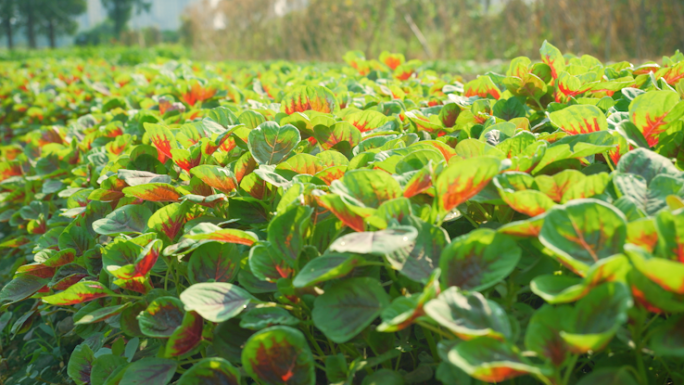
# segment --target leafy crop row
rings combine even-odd
[[[3,142],[0,167],[1,274],[8,276],[0,292],[0,380],[7,383],[144,384],[432,384],[510,383],[515,384],[684,384],[684,117],[684,56],[680,53],[636,68],[627,62],[605,65],[593,57],[565,55],[544,42],[540,62],[514,58],[505,74],[488,73],[464,85],[458,77],[438,74],[396,54],[385,53],[376,61],[348,52],[345,67],[303,66],[284,62],[238,66],[168,61],[121,68],[100,60],[0,63]]]

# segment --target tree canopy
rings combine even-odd
[[[149,11],[151,4],[144,0],[101,0],[101,1],[107,12],[108,18],[114,22],[114,32],[118,37],[126,27],[134,12],[138,13]]]

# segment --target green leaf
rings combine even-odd
[[[340,122],[334,124],[329,127],[321,125],[316,125],[313,129],[315,138],[320,145],[325,150],[329,150],[339,143],[345,141],[349,143],[351,147],[355,147],[361,141],[361,133],[356,127],[349,123],[345,122]]]
[[[252,273],[259,279],[263,281],[274,282],[282,278],[288,278],[292,272],[292,268],[287,264],[292,262],[285,260],[282,254],[277,251],[270,243],[266,243],[256,245],[250,249],[249,256],[249,267]]]
[[[568,328],[560,331],[560,336],[570,347],[571,351],[576,354],[583,354],[589,351],[597,351],[603,349],[613,337],[621,326],[627,321],[627,310],[632,307],[633,302],[626,286],[620,283],[607,283],[594,288],[583,298],[578,301],[572,310],[572,316],[568,322]]]
[[[394,299],[391,304],[382,311],[381,316],[383,322],[375,329],[379,332],[390,333],[405,329],[413,324],[415,320],[420,319],[424,314],[423,308],[425,300],[424,296],[419,294],[415,294],[407,297],[401,296]]]
[[[304,238],[310,222],[310,218],[314,211],[311,207],[295,205],[290,207],[271,220],[268,226],[268,240],[274,249],[278,251],[284,258],[288,265],[293,266],[304,244]]]
[[[104,235],[110,235],[122,233],[143,233],[147,228],[147,222],[153,213],[144,205],[127,205],[113,211],[104,218],[93,222],[93,228],[96,233]]]
[[[449,243],[449,237],[447,233],[441,226],[437,226],[421,220],[415,217],[412,217],[407,220],[417,231],[417,235],[415,239],[415,243],[408,253],[403,252],[403,249],[385,256],[394,269],[400,270],[401,274],[416,282],[425,283],[433,272],[440,264],[440,258],[444,249]]]
[[[187,172],[190,173],[193,168],[197,167],[200,163],[202,159],[201,145],[199,143],[192,146],[188,149],[172,149],[171,152],[174,163]]]
[[[131,364],[126,370],[121,381],[122,384],[133,385],[165,385],[169,383],[173,377],[178,365],[177,361],[161,358],[145,357]]]
[[[90,385],[104,385],[113,373],[117,373],[127,365],[127,360],[123,357],[112,354],[99,355],[92,364],[92,368],[90,376]]]
[[[242,364],[244,369],[250,377],[265,385],[316,385],[316,380],[313,356],[303,334],[298,330],[284,326],[275,326],[258,332],[251,336],[246,342],[242,351]]]
[[[476,379],[487,382],[502,382],[515,377],[527,374],[540,375],[542,370],[532,364],[518,352],[517,348],[509,343],[489,338],[479,338],[467,341],[458,344],[449,351],[447,357],[448,361]]]
[[[635,304],[651,312],[658,313],[679,313],[684,312],[684,295],[675,293],[668,291],[647,277],[637,269],[632,269],[628,275],[628,281]]]
[[[315,156],[307,154],[296,154],[276,166],[277,173],[284,176],[288,179],[290,179],[299,174],[314,175],[325,168],[320,159]]]
[[[386,201],[400,197],[402,193],[401,187],[397,181],[384,171],[361,169],[349,171],[340,180],[336,180],[331,183],[330,190],[335,195],[336,193],[349,210],[358,215],[365,217],[373,214],[380,205]]]
[[[489,76],[478,76],[477,78],[467,83],[464,88],[464,96],[468,97],[477,96],[481,98],[486,98],[491,97],[498,100],[501,96],[501,92]]]
[[[361,232],[348,234],[337,239],[330,245],[329,250],[335,252],[346,253],[373,254],[382,256],[404,251],[410,250],[415,243],[418,233],[415,228],[407,226],[402,226],[389,229],[372,232]]]
[[[228,194],[237,188],[238,183],[232,171],[227,168],[223,168],[219,166],[211,165],[201,165],[193,168],[189,173],[198,178],[208,185],[224,193]]]
[[[659,356],[684,357],[684,316],[679,315],[670,318],[662,324],[657,327],[653,330],[653,334],[649,341],[651,349]]]
[[[174,297],[160,297],[151,302],[146,310],[142,312],[138,315],[139,326],[143,334],[150,337],[166,338],[170,337],[177,328],[181,325],[184,316],[183,303],[178,299]]]
[[[668,124],[677,120],[684,114],[684,103],[680,102],[680,97],[676,92],[668,91],[649,91],[638,96],[630,103],[629,110],[630,121],[636,126],[643,135],[650,147],[655,147],[658,143],[660,134],[666,130]]]
[[[102,249],[102,260],[103,266],[108,273],[117,278],[126,280],[145,276],[149,273],[156,263],[161,252],[162,240],[153,240],[146,244],[143,242],[149,241],[154,234],[149,233],[140,237],[141,241],[145,245],[144,247],[133,241],[122,237],[117,238]]]
[[[327,289],[324,294],[316,298],[312,314],[315,326],[323,332],[328,338],[337,343],[342,343],[346,342],[358,334],[379,316],[385,306],[389,306],[390,300],[389,296],[377,280],[367,277],[349,279],[338,283]]]
[[[245,125],[248,129],[253,129],[266,121],[265,117],[261,114],[255,111],[245,110],[239,117],[239,122]]]
[[[506,313],[496,302],[485,299],[479,292],[464,293],[455,287],[450,287],[436,298],[428,302],[425,306],[425,313],[442,326],[448,329],[464,340],[485,336],[498,339],[509,339],[512,334],[511,328]]]
[[[250,246],[257,242],[258,240],[257,236],[253,233],[235,229],[223,229],[211,223],[204,222],[194,227],[187,233],[186,238],[191,240],[206,241],[214,241],[218,242],[240,244]]]
[[[622,367],[620,368],[599,368],[593,371],[578,382],[577,385],[638,385],[639,383],[634,378],[631,373],[632,373],[634,368]]]
[[[140,329],[139,324],[137,317],[142,311],[146,310],[148,305],[146,302],[138,301],[123,310],[119,319],[119,323],[123,332],[127,335],[131,337],[142,337],[143,335]]]
[[[90,383],[91,379],[91,373],[93,368],[93,364],[95,360],[95,356],[91,348],[86,343],[82,343],[75,348],[71,354],[69,360],[67,367],[67,372],[70,378],[78,385],[85,385]]]
[[[82,281],[73,285],[66,290],[59,293],[40,298],[44,302],[52,305],[67,306],[92,301],[100,298],[107,297],[114,294],[114,293],[99,282],[86,281]]]
[[[499,173],[500,162],[497,158],[486,156],[481,156],[451,163],[436,179],[435,186],[437,193],[439,197],[440,205],[445,211],[449,211],[476,195]]]
[[[343,382],[347,380],[349,374],[348,371],[349,371],[345,357],[343,353],[339,353],[335,355],[328,355],[326,358],[325,365],[326,377],[330,383],[334,383]]]
[[[565,70],[566,65],[565,60],[561,52],[554,46],[545,40],[540,49],[541,58],[544,63],[548,65],[551,69],[553,79],[557,79],[561,73]]]
[[[241,328],[256,330],[260,330],[272,326],[278,325],[295,326],[299,324],[299,320],[293,316],[285,309],[274,307],[267,307],[263,308],[256,308],[249,311],[243,315],[240,324]]]
[[[249,150],[252,155],[259,165],[269,165],[278,164],[288,156],[297,145],[301,139],[299,131],[297,128],[289,124],[281,127],[276,122],[266,122],[249,132]]]
[[[607,119],[603,112],[597,107],[590,105],[575,105],[550,113],[549,118],[552,124],[561,129],[570,135],[585,134],[598,131],[603,131],[608,129]]]
[[[145,171],[134,170],[120,169],[118,172],[118,178],[123,180],[130,186],[135,186],[153,183],[160,183],[167,184],[172,182],[171,178],[167,175],[162,175],[149,172]]]
[[[557,367],[561,366],[569,353],[569,347],[565,341],[560,336],[560,331],[569,329],[568,324],[572,318],[573,313],[571,308],[563,306],[559,307],[553,307],[548,305],[544,305],[532,315],[525,336],[525,347],[529,350],[536,352],[541,357],[543,357]]]
[[[682,173],[674,166],[670,160],[650,150],[640,148],[631,151],[621,157],[616,170],[621,173],[629,173],[639,175],[649,184],[657,175],[662,174],[678,176]]]
[[[3,286],[2,290],[0,292],[0,304],[5,302],[12,303],[17,302],[25,299],[33,295],[45,286],[50,280],[46,278],[43,278],[28,274],[21,274]]]
[[[113,316],[118,314],[124,310],[129,304],[123,304],[121,305],[117,305],[101,308],[93,312],[86,314],[77,321],[73,323],[76,325],[85,324],[89,324],[103,321]]]
[[[326,113],[334,113],[338,112],[340,108],[337,99],[330,89],[323,86],[312,86],[308,85],[298,87],[284,96],[281,102],[281,111],[290,115],[296,112],[303,112],[311,110]]]
[[[176,190],[172,185],[164,183],[150,183],[131,187],[126,187],[121,191],[128,196],[131,196],[142,200],[156,202],[174,202],[178,201],[182,194]]]
[[[675,261],[662,258],[653,257],[650,253],[638,246],[627,244],[625,247],[625,252],[636,269],[664,289],[670,292],[682,295],[684,292],[684,265],[679,261]]]
[[[658,214],[656,218],[656,225],[658,237],[657,254],[660,257],[671,260],[676,260],[680,262],[684,262],[684,210],[680,209],[674,212],[663,211]]]
[[[144,127],[147,135],[159,152],[167,157],[172,158],[171,151],[173,149],[177,149],[178,145],[172,133],[167,127],[156,124],[144,123]]]
[[[561,263],[580,275],[584,275],[590,266],[600,260],[621,252],[626,239],[627,230],[625,216],[612,206],[600,201],[592,199],[585,199],[572,201],[562,206],[557,206],[547,212],[539,239],[546,247],[552,250]]]
[[[195,311],[188,311],[183,316],[182,323],[174,330],[167,342],[165,353],[166,357],[178,357],[190,352],[201,343],[203,327],[204,323],[202,318]]]
[[[196,311],[205,319],[212,322],[222,322],[230,319],[238,315],[254,298],[244,289],[229,283],[215,282],[213,283],[199,283],[191,286],[181,293],[180,298],[184,305],[186,311]]]
[[[351,124],[361,132],[361,133],[376,129],[383,126],[391,120],[388,117],[381,113],[377,111],[371,110],[364,110],[345,116],[344,119],[347,122]]]
[[[330,211],[345,225],[356,231],[364,231],[364,218],[350,209],[341,198],[339,195],[335,194],[315,193],[314,196],[318,205]]]
[[[232,282],[237,276],[240,270],[240,262],[241,258],[235,245],[227,243],[223,244],[216,242],[210,242],[199,247],[195,250],[190,258],[188,265],[188,278],[191,284],[205,282]]]
[[[179,385],[213,384],[230,385],[238,385],[242,382],[239,370],[226,360],[219,357],[211,357],[201,360],[195,364],[181,376],[177,383]]]
[[[539,275],[532,279],[530,283],[530,289],[547,302],[553,304],[573,302],[588,294],[592,288],[608,281],[624,281],[631,268],[629,261],[624,255],[619,254],[608,258],[602,259],[590,267],[584,278],[579,278],[574,276],[562,275]]]
[[[399,373],[395,371],[387,369],[380,369],[365,377],[360,385],[405,385],[404,376]]]
[[[343,254],[331,253],[315,258],[307,263],[299,272],[293,281],[293,286],[297,288],[311,287],[323,282],[343,277],[352,272],[354,268],[363,264],[364,260],[359,256],[352,254]]]
[[[538,186],[535,180],[529,174],[520,172],[509,172],[495,176],[494,183],[502,199],[514,210],[520,213],[533,217],[544,213],[555,205],[552,199],[542,192],[538,190]]]
[[[159,209],[151,216],[147,222],[148,228],[164,235],[171,241],[175,240],[176,236],[181,230],[186,221],[189,208],[190,205],[186,203],[171,203]]]
[[[440,265],[442,272],[442,284],[446,287],[455,286],[464,290],[473,291],[480,291],[493,286],[511,273],[519,261],[522,254],[521,250],[509,236],[498,233],[490,229],[479,229],[455,239],[445,248],[441,256]]]
[[[645,179],[641,175],[616,173],[613,179],[616,186],[623,195],[621,199],[628,200],[633,203],[640,213],[647,215],[653,215],[667,207],[666,198],[671,195],[677,195],[684,187],[684,178],[677,178],[673,176],[661,174],[653,178],[648,186]]]

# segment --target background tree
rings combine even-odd
[[[39,0],[40,3],[39,12],[41,27],[41,32],[48,36],[51,49],[56,47],[56,38],[61,35],[70,35],[76,32],[79,24],[73,19],[87,10],[87,0]]]
[[[37,36],[36,31],[37,21],[39,17],[39,8],[42,2],[41,0],[20,0],[16,2],[18,6],[17,8],[20,18],[20,22],[24,29],[28,43],[30,48],[37,48]]]
[[[125,29],[128,22],[131,18],[135,8],[136,14],[149,11],[151,4],[144,0],[101,0],[102,4],[105,8],[109,19],[111,19],[114,23],[114,29],[116,36],[120,36],[121,32]]]
[[[13,48],[13,38],[16,8],[16,0],[0,0],[0,34],[4,34],[6,38],[8,50]]]

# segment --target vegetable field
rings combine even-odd
[[[684,384],[684,96],[684,55],[679,52],[657,64],[602,63],[594,57],[565,55],[545,41],[537,58],[516,57],[503,73],[490,72],[468,81],[386,52],[375,60],[353,51],[343,56],[347,64],[255,63],[195,63],[182,60],[154,60],[130,67],[98,58],[43,58],[0,62],[0,384],[154,385],[177,384],[358,384],[362,385],[443,384],[649,385]]]

